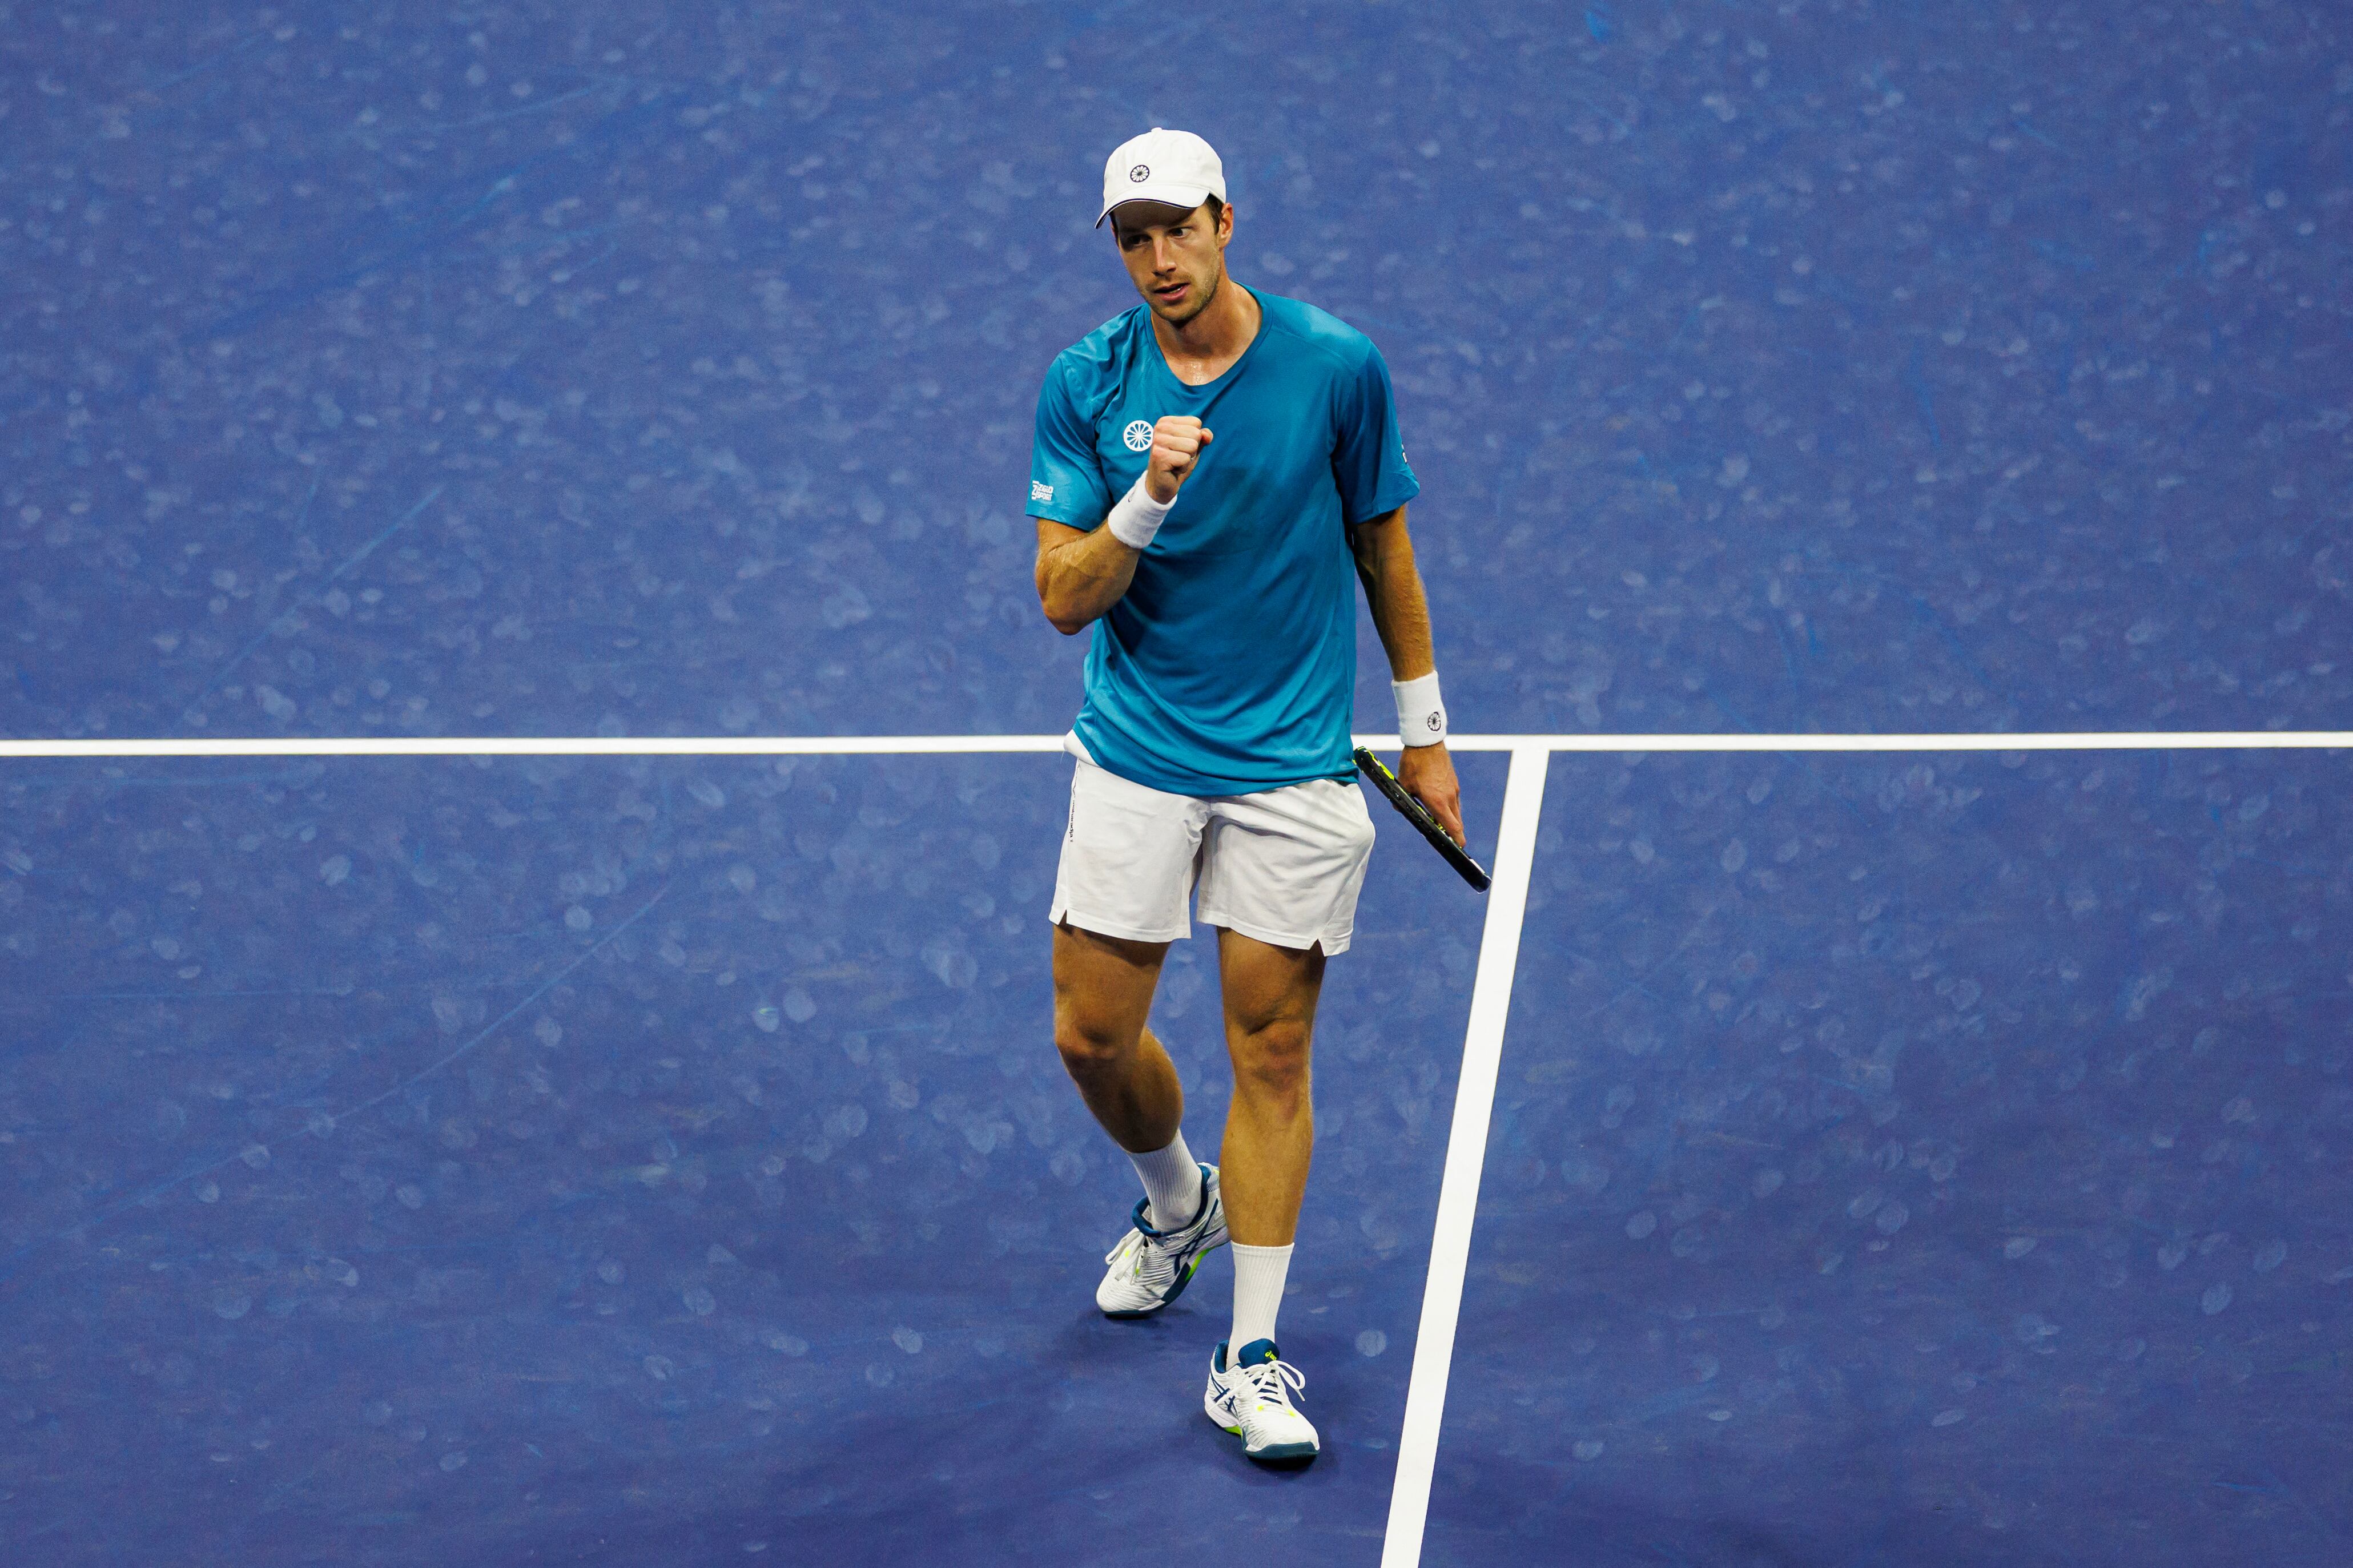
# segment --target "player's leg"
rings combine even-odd
[[[1234,1089],[1220,1152],[1229,1228],[1235,1242],[1256,1248],[1287,1247],[1293,1243],[1314,1144],[1310,1062],[1313,1027],[1325,963],[1320,944],[1303,950],[1274,945],[1226,928],[1219,931],[1225,1030],[1234,1074]]]
[[[1196,1162],[1181,1133],[1183,1094],[1173,1063],[1145,1022],[1168,941],[1189,933],[1188,902],[1204,812],[1199,802],[1122,780],[1081,757],[1074,780],[1071,813],[1051,910],[1055,1041],[1062,1061],[1092,1114],[1134,1165],[1146,1194],[1131,1215],[1130,1227],[1112,1248],[1096,1300],[1103,1311],[1116,1317],[1149,1316],[1180,1295],[1206,1255],[1227,1239],[1215,1171]]]
[[[1131,1156],[1166,1148],[1180,1130],[1184,1094],[1174,1064],[1145,1022],[1169,943],[1131,941],[1075,929],[1066,919],[1053,932],[1054,1039],[1063,1065],[1096,1121]]]
[[[1207,1256],[1227,1239],[1216,1168],[1197,1163],[1180,1131],[1184,1094],[1172,1061],[1144,1022],[1168,944],[1135,942],[1084,931],[1064,922],[1054,931],[1055,1041],[1063,1063],[1098,1123],[1128,1155],[1145,1188],[1125,1230],[1105,1257],[1106,1270],[1095,1297],[1100,1310],[1117,1319],[1155,1314],[1182,1293]]]
[[[1220,1426],[1241,1434],[1251,1458],[1304,1459],[1318,1452],[1318,1435],[1289,1397],[1304,1380],[1280,1358],[1274,1336],[1314,1142],[1311,1059],[1314,1025],[1327,954],[1345,951],[1374,832],[1358,791],[1334,780],[1215,802],[1205,841],[1199,918],[1219,929],[1225,1019],[1236,1084],[1219,1160],[1235,1260],[1235,1312],[1231,1334],[1214,1354],[1205,1408]]]
[[[1314,1143],[1311,1074],[1313,1028],[1325,962],[1320,944],[1300,949],[1271,944],[1231,929],[1219,931],[1225,1024],[1235,1083],[1219,1156],[1235,1273],[1233,1327],[1213,1355],[1205,1408],[1219,1425],[1244,1436],[1246,1454],[1259,1459],[1307,1459],[1319,1452],[1319,1435],[1289,1397],[1303,1378],[1281,1359],[1274,1337]]]

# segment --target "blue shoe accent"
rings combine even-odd
[[[1234,1407],[1233,1389],[1215,1381],[1229,1370],[1227,1356],[1229,1342],[1220,1340],[1213,1352],[1211,1390],[1215,1404],[1223,1414],[1218,1417],[1221,1426],[1228,1420],[1239,1423],[1239,1415]],[[1237,1426],[1226,1427],[1229,1431],[1239,1431]]]
[[[1239,1352],[1238,1366],[1250,1366],[1280,1360],[1276,1343],[1272,1340],[1261,1338],[1246,1343]],[[1221,1341],[1219,1350],[1221,1356],[1225,1346]]]
[[[1185,1225],[1166,1232],[1155,1228],[1148,1223],[1149,1197],[1140,1198],[1132,1212],[1132,1226],[1149,1237],[1163,1239],[1198,1224],[1206,1213],[1209,1199],[1209,1166],[1197,1162],[1200,1182],[1200,1193],[1194,1214]]]

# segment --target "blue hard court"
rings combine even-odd
[[[1459,731],[1625,742],[1550,759],[1427,1510],[1403,1505],[1428,1563],[2324,1565],[2352,1551],[2353,1237],[2347,1234],[2352,788],[2341,750],[1664,753],[1641,738],[2353,729],[2348,590],[2353,37],[2317,0],[1929,7],[1824,0],[1566,5],[520,6],[0,6],[0,737],[122,753],[0,759],[0,1553],[15,1563],[1159,1563],[1245,1552],[1366,1564],[1382,1559],[1486,908],[1385,810],[1355,952],[1334,963],[1319,1031],[1319,1155],[1281,1331],[1327,1448],[1304,1473],[1257,1472],[1197,1413],[1202,1365],[1226,1319],[1222,1259],[1159,1321],[1106,1323],[1089,1295],[1135,1184],[1067,1086],[1050,1045],[1045,913],[1070,766],[1055,755],[400,755],[449,738],[1055,736],[1076,710],[1082,649],[1039,616],[1022,499],[1037,381],[1054,353],[1134,300],[1093,213],[1103,153],[1153,123],[1196,129],[1225,155],[1241,280],[1331,310],[1382,347],[1422,492],[1411,517]],[[1180,945],[1157,1003],[1206,1154],[1224,1104],[1212,949]],[[1496,848],[1507,760],[1461,752],[1473,849]],[[1387,669],[1362,627],[1356,727],[1388,724]],[[138,741],[238,739],[272,754],[139,757]],[[320,738],[381,741],[388,756],[301,755]]]

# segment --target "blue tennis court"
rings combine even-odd
[[[1049,1004],[1042,913],[1068,783],[1062,757],[381,760],[122,767],[18,763],[6,782],[11,819],[39,826],[10,862],[9,1153],[19,1160],[5,1258],[18,1539],[61,1562],[169,1555],[194,1527],[224,1557],[688,1561],[767,1548],[787,1561],[997,1556],[1010,1533],[1047,1558],[1148,1562],[1163,1544],[1129,1537],[1138,1469],[1167,1462],[1193,1494],[1269,1510],[1262,1530],[1337,1552],[1377,1551],[1404,1403],[1480,912],[1427,852],[1380,858],[1360,964],[1339,970],[1325,1000],[1319,1181],[1302,1237],[1327,1261],[1299,1281],[1287,1328],[1335,1439],[1312,1472],[1262,1477],[1202,1438],[1198,1363],[1223,1330],[1223,1292],[1209,1283],[1147,1323],[1103,1321],[1092,1293],[1134,1179],[1071,1092],[1039,1021]],[[1216,989],[1193,945],[1179,944],[1155,1015],[1211,1129],[1222,1106]],[[129,1458],[154,1505],[90,1512],[93,1489]],[[1464,759],[1472,797],[1500,794],[1499,758]]]
[[[0,1538],[9,1563],[1159,1563],[1240,1542],[1319,1563],[2337,1564],[2353,1527],[2337,1462],[2353,1422],[2353,1035],[2348,320],[2353,37],[2318,3],[1930,9],[1834,2],[1198,7],[526,6],[63,7],[14,17],[0,49]],[[1226,1321],[1227,1263],[1157,1320],[1106,1321],[1089,1294],[1136,1189],[1054,1057],[1047,937],[1084,647],[1039,616],[1021,486],[1039,381],[1052,355],[1135,300],[1092,210],[1104,151],[1148,125],[1190,127],[1223,150],[1237,216],[1234,275],[1359,326],[1386,354],[1421,492],[1412,508],[1483,900],[1384,808],[1352,952],[1333,961],[1317,1031],[1319,1148],[1282,1321],[1324,1451],[1302,1472],[1254,1469],[1198,1413],[1202,1363]],[[1176,947],[1155,1005],[1206,1159],[1228,1096],[1211,942]],[[1380,734],[1390,670],[1360,627],[1356,729]]]
[[[2349,855],[2341,755],[2242,752],[1874,756],[1556,758],[1495,1106],[1424,1562],[1505,1562],[1569,1540],[1587,1563],[2328,1562],[2340,1548],[2342,1489],[2328,1438],[2347,1415],[2338,1366],[2353,1258],[2341,1144],[2349,1104],[2345,1015],[2323,975]]]

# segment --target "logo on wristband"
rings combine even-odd
[[[1444,721],[1442,711],[1434,710],[1428,715],[1426,721],[1426,727],[1433,732],[1443,731]]]
[[[1143,452],[1148,450],[1153,443],[1153,425],[1140,419],[1128,423],[1122,437],[1125,445],[1131,451]]]

